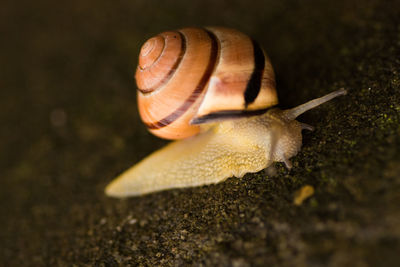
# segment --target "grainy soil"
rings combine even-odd
[[[375,0],[303,1],[186,1],[45,1],[9,1],[0,8],[0,120],[2,125],[0,132],[0,265],[5,266],[339,266],[400,266],[400,2]],[[144,40],[159,32],[188,26],[221,25],[239,29],[254,37],[267,51],[275,68],[281,108],[291,107],[342,87],[350,93],[300,117],[301,121],[315,126],[315,132],[304,132],[302,151],[292,159],[294,167],[289,171],[280,163],[276,164],[277,174],[272,177],[263,172],[248,174],[243,179],[233,178],[216,185],[168,191],[121,200],[106,197],[103,192],[105,185],[119,173],[166,143],[148,133],[138,118],[133,74],[139,49]],[[304,185],[312,185],[315,193],[300,205],[293,204],[295,192]]]

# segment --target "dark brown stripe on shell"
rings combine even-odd
[[[271,108],[264,108],[266,109],[254,110],[228,110],[220,111],[212,113],[199,117],[193,119],[190,123],[194,125],[220,121],[228,119],[237,119],[245,117],[249,117],[263,114],[269,110]]]
[[[175,72],[181,62],[186,51],[186,40],[183,34],[182,33],[177,31],[177,32],[180,36],[181,40],[181,49],[179,55],[176,60],[173,66],[169,71],[164,78],[161,79],[159,83],[151,88],[148,88],[144,89],[138,88],[138,90],[144,94],[152,92],[156,90],[161,87],[168,82]],[[161,53],[160,58],[162,55]]]
[[[210,56],[207,67],[202,77],[192,93],[183,103],[182,105],[169,115],[162,119],[154,123],[146,123],[146,126],[150,129],[158,129],[166,126],[172,123],[184,114],[193,104],[197,100],[198,96],[202,93],[205,88],[212,73],[216,64],[218,56],[218,47],[219,47],[217,38],[211,31],[205,30],[209,36],[211,40],[211,47]]]
[[[247,85],[244,93],[245,105],[245,109],[250,104],[254,102],[260,92],[263,74],[265,66],[265,57],[263,52],[261,48],[256,41],[252,40],[253,47],[254,51],[254,67],[255,65],[253,72]]]

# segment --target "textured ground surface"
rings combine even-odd
[[[400,1],[254,1],[251,5],[244,1],[167,1],[120,1],[75,1],[63,2],[55,1],[10,1],[3,3],[0,12],[0,119],[1,123],[0,138],[0,265],[9,266],[135,266],[139,265],[254,266],[399,266],[400,234]],[[206,187],[169,191],[138,198],[119,200],[104,197],[103,188],[115,175],[166,143],[148,134],[141,124],[136,111],[133,71],[141,43],[150,36],[163,30],[179,28],[188,25],[223,25],[237,28],[251,34],[268,52],[275,67],[282,108],[293,106],[341,87],[348,88],[349,94],[303,116],[301,120],[315,126],[317,130],[304,134],[303,150],[293,159],[294,167],[290,172],[278,163],[276,177],[267,177],[264,172]],[[300,206],[293,205],[294,192],[307,183],[315,188],[315,194]]]

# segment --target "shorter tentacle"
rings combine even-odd
[[[308,124],[300,122],[301,129],[304,130],[314,131],[314,127]]]
[[[293,166],[291,162],[288,158],[283,158],[283,161],[286,167],[286,168],[290,170],[292,167]]]

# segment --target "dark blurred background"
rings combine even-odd
[[[0,180],[0,264],[4,266],[151,266],[159,265],[239,266],[399,266],[400,236],[400,123],[400,2],[375,0],[305,1],[286,0],[282,1],[76,1],[2,1],[0,12]],[[315,126],[315,131],[304,135],[303,150],[293,159],[294,167],[290,172],[278,163],[276,177],[267,177],[263,172],[247,175],[242,179],[233,178],[217,185],[169,191],[123,200],[107,198],[103,193],[104,186],[119,173],[166,143],[148,133],[138,118],[133,75],[140,46],[148,38],[162,31],[190,26],[218,25],[236,28],[258,40],[268,53],[275,68],[281,107],[290,107],[342,87],[349,89],[349,94],[303,116],[301,120]],[[306,183],[315,187],[315,194],[298,207],[292,204],[294,192]]]

